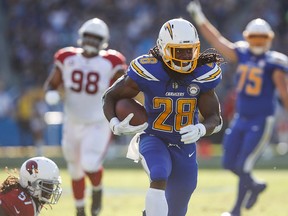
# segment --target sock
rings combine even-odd
[[[85,172],[89,179],[92,185],[92,199],[91,214],[92,216],[94,215],[98,215],[101,209],[102,203],[102,187],[101,183],[103,171],[103,168],[100,168],[98,171],[94,172]]]
[[[146,195],[145,210],[147,216],[156,216],[154,215],[161,216],[167,216],[168,214],[168,206],[167,201],[165,196],[165,192],[166,191],[152,188],[149,188]]]
[[[76,201],[76,206],[79,207],[84,206],[84,200],[83,202],[84,198],[85,186],[85,181],[84,177],[78,180],[72,180],[72,189],[74,198]]]
[[[232,211],[232,213],[235,213],[239,214],[240,212],[241,207],[246,195],[249,188],[250,188],[253,181],[250,175],[250,173],[243,173],[239,175],[238,193],[237,200],[234,207]]]

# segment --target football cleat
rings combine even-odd
[[[98,216],[101,210],[102,200],[102,190],[97,190],[99,191],[93,191],[92,194],[92,198],[91,215],[94,216]]]
[[[76,210],[76,216],[86,216],[84,207],[77,207]]]
[[[259,194],[265,190],[267,186],[265,183],[260,183],[262,184],[258,184],[254,186],[254,187],[251,191],[250,197],[248,198],[246,203],[245,208],[248,209],[252,208],[256,202]]]

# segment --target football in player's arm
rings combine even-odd
[[[233,43],[226,38],[211,24],[202,11],[199,1],[192,1],[187,5],[187,9],[204,38],[224,56],[227,61],[238,64],[235,75],[237,84],[236,90],[237,94],[236,98],[235,113],[233,123],[226,131],[223,141],[223,167],[229,170],[238,176],[239,180],[237,198],[234,207],[228,212],[224,212],[222,216],[237,216],[241,215],[241,208],[243,205],[247,209],[251,209],[256,202],[259,194],[264,191],[267,183],[261,182],[252,176],[252,171],[255,164],[269,143],[275,120],[274,114],[276,101],[275,92],[277,90],[285,108],[288,112],[288,88],[285,82],[288,70],[288,57],[281,53],[271,50],[274,33],[270,26],[265,20],[258,18],[249,22],[243,32],[243,40],[238,42]]]
[[[173,215],[182,216],[186,215],[188,203],[197,183],[196,142],[202,137],[217,133],[221,128],[222,122],[219,102],[215,90],[221,79],[221,70],[219,66],[223,59],[217,54],[213,52],[200,53],[200,43],[197,32],[193,25],[186,20],[178,18],[167,21],[161,28],[156,46],[150,50],[149,54],[140,56],[131,62],[126,75],[107,90],[103,98],[103,109],[106,117],[114,134],[120,135],[137,133],[130,143],[127,155],[134,160],[140,160],[149,177],[150,186],[146,194],[145,210],[142,215],[153,216],[162,216]],[[144,104],[148,117],[148,122],[135,126],[129,124],[130,115],[122,121],[117,118],[115,112],[115,104],[122,98],[134,98],[139,92],[143,92],[145,98]],[[204,120],[200,123],[198,119],[199,111],[203,116]]]
[[[63,154],[68,166],[68,170],[72,180],[72,189],[75,202],[75,207],[77,216],[85,216],[85,177],[92,183],[92,204],[90,208],[90,214],[93,216],[98,216],[102,206],[102,186],[103,162],[112,135],[102,110],[102,96],[105,90],[116,80],[125,73],[127,67],[125,58],[120,52],[111,49],[107,49],[109,38],[109,31],[108,27],[104,21],[97,18],[94,18],[85,22],[79,29],[79,47],[68,47],[58,50],[54,57],[54,68],[45,83],[44,88],[46,92],[46,101],[52,105],[58,102],[60,98],[57,91],[61,89],[64,96],[64,116],[62,146]]]
[[[24,162],[20,168],[19,177],[13,176],[15,175],[10,175],[4,180],[0,186],[0,216],[7,216],[18,215],[25,216],[37,216],[41,210],[44,205],[51,205],[57,203],[62,193],[61,183],[61,179],[58,166],[51,160],[45,157],[33,157]]]

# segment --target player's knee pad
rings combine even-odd
[[[149,170],[150,172],[150,179],[153,181],[165,180],[165,182],[168,178],[168,174],[169,175],[167,170],[164,167],[156,165],[154,166]]]

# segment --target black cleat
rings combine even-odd
[[[142,213],[142,216],[146,216],[146,214],[145,209]]]
[[[92,198],[91,215],[94,216],[98,216],[101,210],[102,204],[102,190],[97,190],[99,191],[92,191]]]
[[[86,216],[84,207],[77,207],[76,210],[76,216]]]
[[[267,186],[265,183],[263,183],[255,185],[251,191],[250,197],[248,199],[246,203],[245,208],[248,209],[252,208],[256,202],[259,195],[259,194],[265,190]]]

